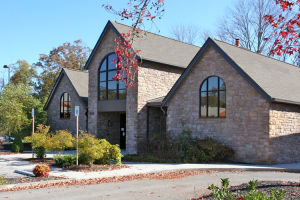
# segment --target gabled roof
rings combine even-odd
[[[51,92],[46,103],[44,107],[46,110],[52,98],[61,79],[63,75],[67,78],[78,96],[82,103],[85,108],[87,108],[88,104],[88,92],[89,76],[88,72],[84,70],[85,71],[75,70],[71,69],[63,68],[58,78],[57,79],[55,84],[51,91]]]
[[[143,60],[145,60],[165,64],[173,66],[182,68],[186,68],[195,55],[199,51],[200,47],[189,44],[172,39],[156,34],[148,32],[143,31],[140,37],[135,37],[133,44],[134,50],[141,50],[139,57]],[[101,35],[90,56],[85,66],[85,70],[89,68],[89,65],[109,27],[119,36],[120,33],[128,33],[131,27],[116,22],[108,21],[108,22]]]
[[[208,47],[211,46],[219,53],[223,56],[225,60],[243,76],[268,102],[274,102],[294,104],[300,105],[300,77],[300,68],[272,58],[258,54],[246,49],[239,47],[214,39],[209,38],[186,69],[162,102],[162,106],[164,106],[174,93]]]

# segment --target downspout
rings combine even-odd
[[[148,105],[147,108],[147,139],[146,137],[147,141],[147,152],[149,149],[149,111],[150,107]]]

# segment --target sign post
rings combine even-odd
[[[32,108],[32,137],[34,133],[34,108]],[[32,158],[34,158],[34,150],[32,146]]]
[[[79,106],[75,106],[75,110],[76,122],[76,137],[77,141],[76,146],[76,166],[78,166],[78,122],[79,110]]]

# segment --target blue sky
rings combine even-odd
[[[30,64],[37,62],[39,58],[39,54],[48,54],[53,47],[57,47],[65,42],[72,42],[78,39],[82,39],[85,45],[93,48],[108,20],[112,20],[130,25],[132,21],[121,21],[119,17],[109,13],[101,6],[108,3],[117,9],[126,7],[127,0],[66,0],[0,0],[0,25],[1,29],[0,34],[0,76],[3,77],[3,73],[7,78],[7,69],[3,69],[3,65],[8,65],[14,63],[19,59],[27,60]],[[224,14],[225,8],[231,4],[235,0],[212,0],[208,1],[200,0],[165,0],[165,14],[163,18],[155,21],[158,27],[161,35],[170,36],[169,31],[172,23],[190,23],[195,24],[205,29],[213,31],[216,25],[216,21]]]

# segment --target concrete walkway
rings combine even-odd
[[[273,165],[262,165],[240,164],[167,164],[145,163],[134,163],[124,162],[122,163],[131,167],[117,170],[110,171],[94,172],[76,172],[69,170],[63,170],[60,168],[55,167],[51,167],[50,176],[59,176],[64,177],[70,179],[80,179],[99,178],[128,175],[146,173],[171,172],[178,171],[201,170],[205,170],[226,171],[230,170],[243,171],[275,171],[296,172],[300,172],[300,163],[285,164]],[[16,170],[31,172],[36,164],[28,162],[23,160],[25,158],[31,158],[33,154],[27,153],[23,154],[19,154],[7,155],[0,156],[0,175],[7,178],[19,177],[23,177],[25,176],[13,172]],[[48,159],[49,157],[53,157],[54,153],[47,154]],[[0,189],[12,186],[7,185],[5,186],[0,186]],[[75,151],[66,151],[63,153],[75,153]],[[22,186],[19,183],[18,186]]]

